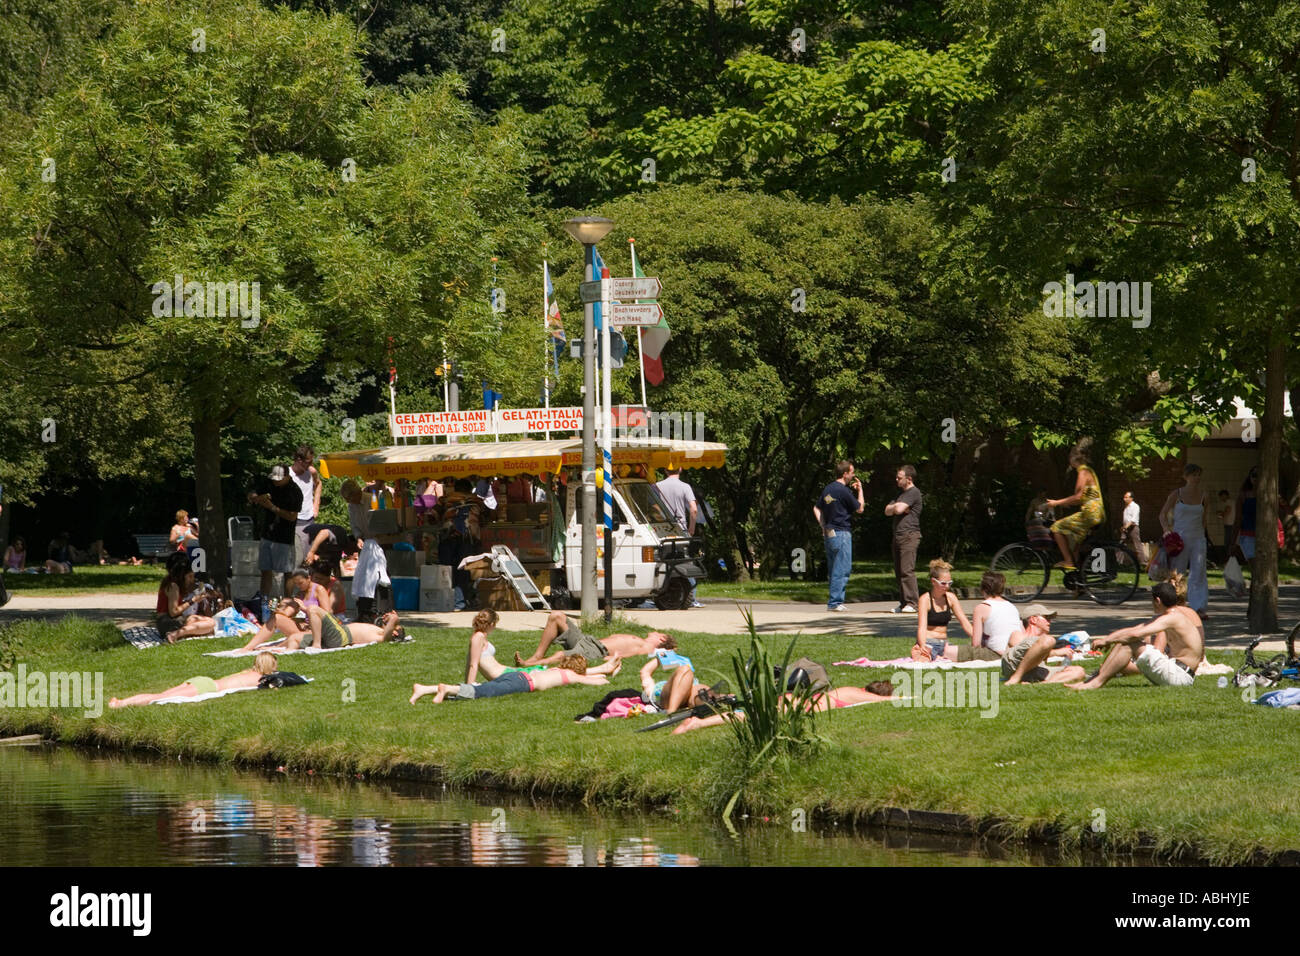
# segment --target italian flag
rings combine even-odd
[[[661,354],[670,337],[670,329],[665,316],[656,326],[639,330],[639,340],[646,380],[651,384],[658,385],[663,384],[664,376]],[[645,275],[638,261],[634,240],[629,240],[630,243],[633,277],[640,278]]]

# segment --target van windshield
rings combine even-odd
[[[621,489],[627,502],[631,508],[641,513],[643,522],[653,524],[675,524],[667,505],[652,483],[638,481],[624,484]]]

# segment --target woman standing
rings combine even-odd
[[[1174,532],[1183,540],[1183,551],[1170,559],[1170,568],[1187,573],[1187,604],[1204,620],[1207,616],[1208,593],[1207,568],[1208,509],[1205,494],[1201,487],[1202,466],[1189,463],[1184,469],[1184,485],[1170,494],[1160,512],[1160,523],[1165,533]]]
[[[1051,508],[1079,506],[1079,511],[1058,520],[1050,527],[1062,558],[1054,567],[1069,571],[1075,571],[1073,550],[1091,531],[1105,520],[1105,511],[1098,478],[1089,463],[1088,450],[1091,442],[1085,439],[1076,444],[1071,450],[1069,457],[1070,467],[1076,471],[1075,491],[1071,496],[1061,499],[1050,499],[1045,503]]]
[[[929,566],[929,589],[920,595],[918,603],[918,617],[916,645],[913,650],[913,657],[925,660],[932,660],[945,655],[947,648],[947,627],[955,615],[967,637],[973,637],[973,627],[961,606],[960,601],[952,591],[952,567],[942,559],[934,559]]]

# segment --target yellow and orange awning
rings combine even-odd
[[[582,465],[582,444],[578,439],[499,442],[462,441],[454,444],[407,444],[367,450],[328,453],[321,455],[320,470],[323,477],[349,477],[387,480],[428,478],[439,480],[476,476],[504,476],[549,474]],[[716,468],[725,466],[727,447],[721,443],[662,439],[651,439],[635,442],[623,442],[613,449],[613,465],[645,465],[651,468]]]

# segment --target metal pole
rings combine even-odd
[[[605,592],[605,620],[608,624],[612,620],[613,604],[613,513],[611,396],[611,364],[612,312],[610,272],[606,267],[601,275],[602,322],[601,337],[602,381],[601,424],[602,441],[604,550]]]
[[[547,292],[547,281],[548,275],[547,262],[545,258],[545,242],[544,244],[543,283],[543,305],[544,381],[544,407],[549,410],[549,369],[554,346],[549,327],[549,296]],[[545,440],[550,441],[549,426],[545,432]]]
[[[582,436],[583,458],[582,561],[580,609],[583,620],[595,619],[598,604],[596,562],[597,539],[596,535],[595,432],[595,359],[594,303],[584,303],[583,376],[583,421]],[[585,278],[588,282],[594,278],[594,244],[584,244],[585,262]]]

